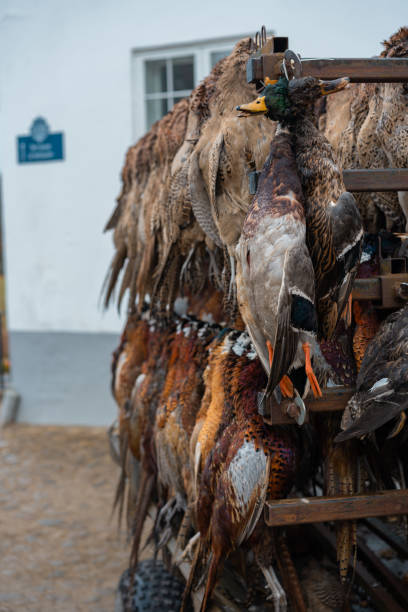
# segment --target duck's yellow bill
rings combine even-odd
[[[321,80],[319,84],[320,84],[321,95],[328,95],[339,91],[345,88],[350,82],[350,78],[346,77],[342,77],[334,80],[326,81]]]
[[[265,96],[258,97],[258,98],[251,103],[241,105],[236,107],[236,110],[242,111],[245,113],[253,114],[260,113],[266,113],[268,109],[267,109],[265,101]]]
[[[278,81],[278,79],[275,79],[273,80],[268,77],[265,77],[264,81],[264,85],[266,86],[269,85],[273,85],[277,83]]]

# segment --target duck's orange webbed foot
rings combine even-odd
[[[280,389],[283,397],[292,398],[294,394],[294,390],[293,383],[287,375],[284,375],[279,384]],[[269,364],[271,368],[272,366],[274,350],[269,340],[267,340],[266,343],[268,350],[269,360]]]
[[[293,384],[290,378],[286,375],[284,375],[279,384],[280,389],[283,396],[289,398],[293,398],[294,393],[294,389]]]
[[[309,343],[303,343],[302,346],[305,356],[305,370],[312,389],[313,394],[315,398],[322,397],[322,392],[319,385],[318,381],[312,367],[310,355],[310,347]]]
[[[272,366],[274,350],[269,340],[266,340],[266,344],[268,349],[269,360],[269,364],[271,368]]]

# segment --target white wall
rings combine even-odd
[[[388,36],[408,20],[406,0],[359,2],[347,0],[340,3],[293,0],[285,5],[264,0],[255,5],[243,0],[222,3],[218,0],[201,2],[157,0],[150,2],[130,0],[0,0],[0,171],[3,177],[9,318],[10,327],[15,330],[117,331],[121,325],[113,308],[104,316],[97,309],[98,294],[112,253],[111,238],[101,233],[119,190],[119,175],[126,149],[131,143],[131,92],[130,61],[132,48],[232,35],[243,32],[253,33],[263,22],[279,35],[289,35],[291,48],[306,56],[369,56],[379,52],[379,41]],[[27,134],[32,120],[39,115],[46,118],[52,130],[65,132],[66,161],[58,162],[16,165],[16,136]]]

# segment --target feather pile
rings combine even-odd
[[[408,168],[408,104],[407,85],[400,83],[356,84],[337,99],[328,99],[325,120],[326,135],[338,152],[343,168]],[[386,229],[396,231],[408,231],[408,192],[374,192],[355,194],[364,223],[365,229],[370,232],[377,232],[383,227],[380,213],[384,214]],[[403,27],[383,43],[384,47],[381,57],[408,57],[408,27]]]
[[[253,88],[246,83],[246,63],[253,50],[253,40],[248,38],[240,41],[230,55],[218,62],[208,77],[195,88],[189,98],[176,104],[171,112],[153,125],[149,132],[128,151],[122,175],[122,189],[115,209],[105,229],[114,231],[115,252],[105,283],[105,306],[110,304],[116,287],[118,307],[128,289],[128,311],[135,312],[149,297],[152,310],[165,314],[171,312],[175,298],[186,290],[197,294],[208,281],[215,288],[227,287],[235,269],[232,249],[239,237],[243,221],[251,200],[249,192],[248,173],[262,168],[275,127],[263,119],[251,125],[237,119],[235,105],[253,96]],[[230,301],[233,309],[233,295]]]
[[[132,565],[137,563],[142,530],[150,503],[155,500],[161,509],[156,522],[159,529],[158,545],[162,546],[174,531],[170,525],[176,509],[190,521],[190,527],[198,534],[201,565],[212,559],[208,570],[202,569],[202,576],[207,582],[204,609],[214,587],[218,567],[228,556],[246,542],[260,557],[262,530],[255,532],[266,498],[284,498],[294,483],[299,453],[298,433],[266,425],[259,414],[257,396],[266,383],[265,373],[247,333],[227,329],[186,316],[173,315],[166,324],[145,314],[130,317],[113,360],[113,387],[119,410],[119,433],[122,455],[122,473],[116,501],[123,508],[127,488],[127,514],[132,535]],[[259,563],[260,570],[269,577],[274,576],[271,559],[267,567]],[[135,479],[134,461],[138,462],[138,483]],[[192,582],[197,568],[198,554],[192,570]]]
[[[393,315],[382,324],[371,303],[354,303],[354,324],[341,317],[356,274],[362,278],[378,272],[378,247],[366,235],[363,262],[357,267],[363,233],[352,195],[344,192],[340,166],[332,149],[310,115],[301,117],[301,97],[322,89],[316,79],[296,79],[283,86],[291,90],[297,123],[282,119],[276,136],[277,123],[261,115],[241,121],[234,107],[253,98],[253,90],[246,82],[246,63],[254,48],[251,38],[240,41],[230,56],[220,61],[187,100],[182,100],[127,153],[117,205],[105,229],[114,231],[115,253],[105,283],[105,306],[109,305],[116,291],[119,308],[127,292],[128,320],[112,362],[112,391],[118,405],[119,460],[122,468],[115,499],[120,518],[125,510],[132,541],[131,565],[137,565],[143,527],[152,502],[158,508],[152,534],[157,552],[174,536],[180,561],[193,554],[184,603],[192,590],[203,588],[201,611],[207,609],[221,568],[231,556],[235,563],[250,567],[264,580],[275,610],[286,609],[286,596],[275,573],[276,567],[294,609],[306,609],[297,573],[282,533],[267,528],[261,515],[266,499],[286,497],[294,485],[303,494],[316,467],[312,461],[299,487],[300,456],[313,456],[307,430],[266,425],[258,409],[259,396],[277,390],[299,399],[331,384],[359,387],[340,421],[339,415],[330,415],[313,424],[326,495],[351,495],[361,488],[361,448],[353,438],[365,437],[377,447],[385,440],[373,433],[378,429],[391,439],[404,431],[407,387],[407,309]],[[363,85],[341,96],[339,121],[333,126],[334,105],[329,104],[322,122],[337,148],[343,167],[406,167],[408,154],[407,95],[403,85]],[[385,214],[387,228],[401,229],[408,214],[406,195],[388,193],[357,196],[365,230],[379,231],[378,210]],[[347,578],[351,553],[356,549],[356,523],[342,522],[336,526],[338,561],[342,582]],[[408,54],[408,28],[403,28],[385,44],[383,56],[396,57]],[[249,193],[248,172],[263,169],[257,194],[253,201]],[[308,598],[322,599],[329,601],[325,593],[313,588]],[[281,243],[282,261],[275,255]],[[336,600],[343,601],[342,587]]]

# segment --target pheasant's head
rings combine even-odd
[[[305,77],[294,79],[289,81],[282,76],[275,84],[270,84],[265,87],[262,95],[252,102],[248,104],[243,104],[235,108],[245,115],[251,115],[263,113],[269,118],[276,121],[284,122],[288,122],[304,114],[319,97],[331,94],[341,90],[349,83],[350,79],[346,77],[329,81],[325,81],[312,77]]]

